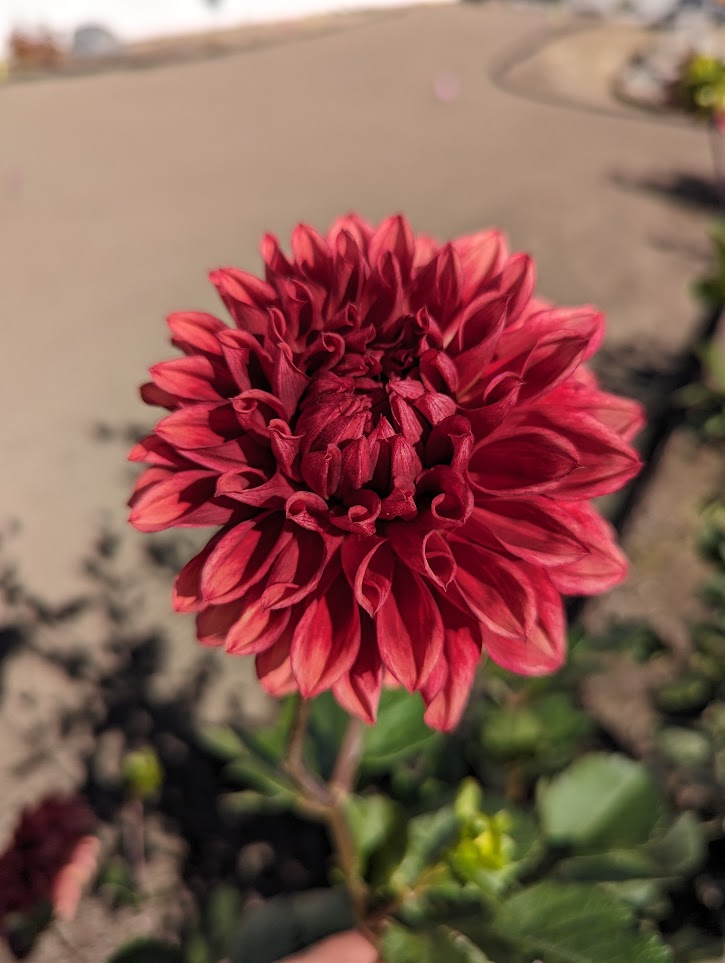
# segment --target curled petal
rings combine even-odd
[[[262,470],[248,468],[242,471],[236,472],[230,471],[218,476],[216,490],[218,495],[222,495],[248,506],[262,509],[282,506],[294,491],[289,482],[279,471],[272,478],[267,479]]]
[[[392,587],[394,560],[390,547],[384,539],[375,536],[366,538],[362,537],[344,539],[341,549],[341,559],[344,572],[359,604],[368,615],[375,616],[387,599]]]
[[[321,497],[311,492],[301,491],[292,494],[285,504],[285,513],[287,518],[304,529],[319,532],[327,531],[328,525],[329,508],[327,502]]]
[[[434,528],[426,528],[425,523],[392,522],[387,531],[391,546],[402,563],[409,565],[413,570],[426,577],[445,591],[456,575],[456,564],[451,550],[442,533]]]
[[[376,493],[368,490],[362,489],[350,497],[346,514],[330,514],[330,521],[336,527],[360,535],[367,536],[374,535],[376,530],[376,522],[380,515],[382,506],[380,498]]]
[[[420,495],[430,500],[430,510],[439,528],[455,528],[464,523],[470,515],[474,504],[473,494],[460,472],[446,465],[437,465],[436,467],[423,471],[417,479],[417,490]]]

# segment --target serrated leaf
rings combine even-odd
[[[440,735],[429,728],[423,720],[424,708],[422,701],[402,689],[388,689],[383,692],[380,703],[376,725],[366,728],[362,760],[362,767],[370,772],[378,772],[405,758],[434,747],[440,743]]]
[[[184,963],[184,957],[182,952],[178,947],[160,940],[141,938],[128,944],[116,951],[106,963]]]
[[[560,885],[550,882],[543,882],[527,888],[513,896],[502,906],[491,926],[494,935],[520,952],[522,959],[529,960],[539,957],[549,963],[612,963],[617,960],[632,963],[673,963],[670,951],[656,936],[638,933],[633,916],[627,907],[601,887],[592,886]],[[520,958],[512,954],[511,960]]]
[[[537,794],[537,805],[544,837],[552,846],[571,847],[590,852],[633,847],[648,842],[662,814],[662,803],[655,784],[644,766],[624,756],[612,754],[590,754],[579,759],[559,776],[547,783],[540,783]]]

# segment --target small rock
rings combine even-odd
[[[88,24],[79,27],[74,31],[72,41],[72,55],[81,58],[95,58],[116,56],[122,52],[122,45],[118,38],[106,27],[96,24]]]

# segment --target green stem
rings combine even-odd
[[[345,802],[354,788],[363,744],[363,729],[360,720],[351,719],[342,740],[330,784],[324,785],[308,770],[304,762],[304,742],[310,715],[309,703],[298,697],[283,767],[294,780],[302,794],[304,807],[311,814],[323,819],[328,826],[337,861],[360,928],[371,939],[373,935],[367,923],[368,905],[368,888],[359,873],[357,848],[345,812]]]

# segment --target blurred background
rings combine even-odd
[[[323,230],[340,213],[356,210],[374,222],[401,210],[418,230],[443,239],[496,225],[536,260],[540,294],[562,304],[594,303],[608,315],[608,337],[595,367],[607,386],[645,401],[652,421],[641,446],[651,465],[632,492],[604,507],[622,527],[634,570],[628,584],[601,601],[571,608],[576,632],[608,637],[606,659],[566,682],[567,697],[590,725],[571,753],[602,744],[649,761],[663,728],[697,733],[697,767],[665,754],[662,790],[676,809],[694,809],[721,829],[723,775],[712,770],[722,748],[701,715],[721,698],[719,669],[699,670],[692,626],[707,616],[701,597],[715,558],[723,579],[722,514],[702,516],[702,505],[722,491],[725,379],[716,366],[721,281],[709,236],[723,204],[723,136],[707,112],[681,101],[683,66],[694,57],[725,57],[721,5],[665,0],[569,0],[403,3],[384,0],[1,0],[0,9],[0,285],[1,352],[0,599],[0,833],[10,834],[19,809],[52,788],[83,788],[107,829],[103,874],[67,932],[90,960],[101,960],[131,934],[179,934],[213,885],[231,879],[247,901],[323,884],[327,846],[322,831],[269,816],[246,820],[208,805],[227,786],[224,766],[193,735],[207,723],[256,725],[272,717],[247,663],[200,651],[191,621],[170,615],[172,575],[193,550],[193,536],[141,536],[127,530],[125,502],[135,472],[124,462],[127,449],[155,419],[136,394],[149,365],[170,356],[163,316],[175,309],[219,310],[207,271],[227,264],[257,271],[259,238],[268,230],[285,240],[299,220]],[[723,865],[717,849],[683,872],[694,954],[680,959],[710,959],[722,941]],[[149,748],[161,772],[144,803],[147,858],[129,869],[125,757]],[[34,961],[76,959],[51,931],[29,951]],[[696,695],[657,702],[661,687],[691,678]],[[707,527],[716,554],[704,560],[697,543]],[[541,772],[523,768],[523,801]],[[693,296],[693,281],[710,276],[704,299]],[[535,740],[523,756],[542,756]]]

